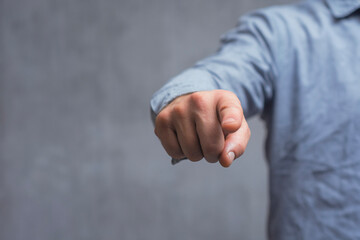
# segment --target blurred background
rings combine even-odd
[[[266,235],[266,220],[268,203],[267,170],[263,152],[265,130],[262,122],[256,118],[249,120],[253,135],[245,155],[228,169],[202,161],[197,163],[183,162],[173,167],[154,134],[149,112],[149,101],[153,93],[171,77],[217,50],[220,36],[234,26],[241,15],[257,8],[294,2],[290,0],[151,0],[0,0],[0,240],[113,239],[243,239],[264,240]]]

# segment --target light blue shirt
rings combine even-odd
[[[266,153],[270,169],[270,209],[268,235],[270,239],[277,240],[302,239],[343,239],[360,239],[360,10],[360,0],[313,0],[292,5],[272,7],[255,11],[241,18],[236,28],[221,37],[222,46],[217,53],[197,63],[193,68],[189,69],[172,79],[154,95],[151,101],[152,109],[155,115],[169,102],[176,97],[186,93],[203,90],[224,89],[234,92],[240,99],[246,118],[259,113],[267,125]]]

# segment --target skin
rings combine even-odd
[[[199,161],[204,158],[211,163],[219,162],[224,167],[229,167],[235,159],[241,156],[244,152],[249,140],[251,133],[244,116],[240,101],[234,93],[224,90],[214,90],[210,91],[202,91],[189,94],[178,97],[165,107],[158,115],[155,121],[155,134],[160,140],[164,148],[169,155],[177,160],[185,157],[194,162]]]

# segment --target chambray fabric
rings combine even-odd
[[[313,240],[322,239],[360,239],[360,12],[360,0],[311,0],[292,5],[276,6],[255,11],[241,18],[236,28],[232,29],[221,37],[221,47],[215,54],[199,62],[193,67],[173,78],[154,95],[151,101],[151,108],[155,115],[174,98],[186,93],[205,90],[224,89],[234,92],[240,99],[246,118],[259,113],[267,125],[266,153],[270,171],[270,209],[268,229],[269,240],[309,239]]]

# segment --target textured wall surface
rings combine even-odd
[[[149,100],[153,92],[171,77],[217,49],[219,36],[234,26],[238,17],[249,10],[270,5],[289,3],[291,0],[152,0],[0,0],[0,240],[113,239],[246,239],[265,240],[268,197],[267,190],[267,170],[262,151],[265,132],[262,123],[256,119],[249,121],[253,135],[246,154],[228,169],[223,169],[217,164],[185,162],[173,167],[153,133],[149,115]]]

